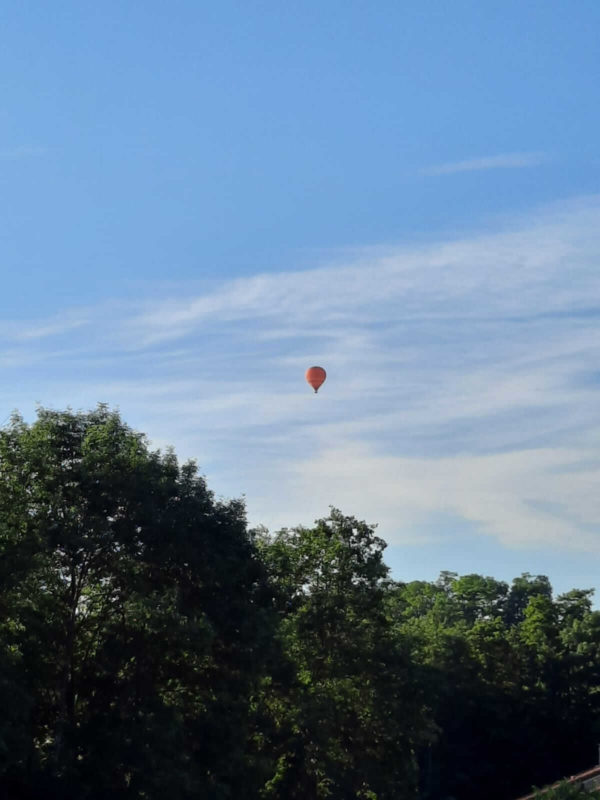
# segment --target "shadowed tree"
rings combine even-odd
[[[1,691],[14,699],[6,704],[12,724],[0,729],[0,742],[4,747],[4,779],[24,786],[53,787],[56,794],[80,798],[131,797],[242,797],[249,780],[246,755],[249,701],[266,648],[264,602],[268,592],[240,502],[216,502],[191,462],[180,468],[173,453],[150,452],[143,437],[129,429],[115,413],[102,406],[89,414],[41,410],[35,423],[27,426],[17,415],[0,434],[0,567],[2,616]]]
[[[443,800],[448,797],[476,800],[481,797],[500,800],[525,793],[534,783],[541,784],[578,771],[594,763],[599,727],[598,633],[600,629],[600,613],[591,611],[590,592],[575,590],[554,600],[548,578],[525,574],[516,579],[508,593],[506,584],[476,575],[459,576],[446,572],[434,583],[417,582],[390,586],[388,603],[398,636],[409,642],[414,663],[420,667],[419,680],[437,730],[437,739],[419,752],[422,800]]]
[[[415,796],[416,773],[412,747],[422,734],[421,709],[410,676],[410,665],[386,615],[385,592],[389,572],[382,559],[385,543],[375,535],[372,527],[333,508],[329,517],[317,521],[315,527],[280,531],[275,537],[263,537],[260,548],[279,599],[281,647],[294,672],[289,683],[265,699],[272,704],[274,734],[269,745],[277,755],[276,769],[262,796],[272,798],[409,798]]]

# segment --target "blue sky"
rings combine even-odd
[[[106,401],[159,446],[174,445],[181,458],[194,457],[217,495],[246,496],[251,524],[291,526],[326,514],[329,504],[378,524],[395,577],[434,579],[442,568],[511,578],[523,571],[547,573],[558,591],[595,586],[600,546],[600,413],[600,200],[599,5],[590,2],[327,2],[282,3],[108,2],[22,4],[3,9],[0,18],[0,271],[0,418],[17,408],[31,419],[37,406],[88,408]],[[316,397],[303,382],[304,369],[315,362],[328,369],[328,381]]]

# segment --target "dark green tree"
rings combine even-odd
[[[586,791],[581,786],[576,783],[572,783],[564,781],[556,786],[549,787],[544,789],[539,789],[535,791],[535,798],[541,800],[570,800],[598,800],[600,797],[600,791]]]
[[[600,625],[600,613],[591,611],[590,592],[575,590],[554,600],[548,578],[525,574],[514,580],[511,590],[502,582],[476,575],[461,576],[446,572],[434,583],[396,584],[389,589],[389,605],[398,635],[410,644],[413,661],[419,668],[419,681],[437,731],[437,739],[419,752],[422,798],[436,800],[454,796],[463,800],[501,800],[526,793],[532,783],[543,784],[593,765],[599,730],[598,632]]]
[[[40,411],[36,422],[29,426],[17,415],[0,434],[0,670],[0,695],[5,695],[7,713],[0,727],[0,767],[5,784],[79,799],[115,797],[243,797],[252,778],[248,773],[247,750],[249,702],[260,672],[268,640],[266,602],[268,590],[252,539],[247,533],[244,507],[239,501],[217,502],[191,462],[180,467],[173,453],[150,452],[143,436],[130,430],[115,413],[102,406],[90,413]]]
[[[272,537],[263,536],[261,551],[277,593],[281,620],[279,634],[282,651],[292,669],[287,685],[268,696],[274,721],[270,728],[276,732],[268,743],[277,757],[273,778],[266,784],[262,797],[310,799],[390,798],[415,796],[416,777],[413,750],[422,733],[421,706],[410,677],[410,665],[386,613],[385,592],[389,572],[381,557],[385,545],[370,526],[332,508],[329,518],[318,520],[314,527],[284,530]]]

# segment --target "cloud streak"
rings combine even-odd
[[[250,520],[276,526],[309,523],[331,504],[381,524],[381,534],[394,543],[414,541],[415,531],[442,514],[449,514],[511,548],[548,546],[597,552],[599,454],[600,324],[600,271],[600,198],[588,197],[564,206],[540,211],[499,231],[420,247],[365,251],[349,263],[295,272],[279,272],[223,282],[218,288],[193,295],[183,288],[164,300],[92,309],[47,321],[5,326],[7,379],[0,393],[4,406],[25,408],[36,400],[55,406],[90,407],[100,400],[120,406],[126,419],[159,443],[172,442],[182,457],[196,456],[214,487],[227,495],[247,494]],[[309,363],[321,363],[328,369],[328,382],[316,398],[303,382],[303,372]],[[73,326],[78,324],[76,341],[69,351],[56,345],[58,336],[71,343]],[[38,363],[18,360],[37,353]],[[11,369],[20,379],[10,384]]]
[[[44,320],[32,320],[17,322],[11,321],[0,323],[0,341],[21,342],[54,338],[87,325],[90,321],[91,311],[85,312],[74,312],[70,311]]]
[[[207,325],[232,326],[260,322],[262,335],[274,337],[296,331],[307,337],[325,336],[340,330],[368,331],[370,323],[385,320],[397,325],[451,320],[505,321],[510,317],[531,320],[537,315],[580,314],[590,310],[590,298],[599,297],[600,275],[592,263],[582,262],[598,245],[600,236],[593,230],[598,221],[598,203],[594,200],[584,207],[540,217],[510,232],[477,237],[411,250],[399,248],[383,256],[366,252],[353,264],[287,273],[264,274],[227,282],[215,291],[184,299],[175,297],[162,303],[154,303],[127,321],[127,339],[140,348],[185,337]],[[577,282],[564,279],[569,260],[574,262],[578,278]]]
[[[547,158],[545,154],[540,152],[526,152],[522,153],[511,153],[492,156],[474,158],[427,167],[421,171],[421,175],[436,176],[454,174],[465,172],[482,171],[501,169],[527,168],[538,166],[545,162]]]

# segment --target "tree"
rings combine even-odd
[[[318,520],[314,527],[281,531],[273,537],[262,536],[261,551],[277,593],[281,622],[279,634],[282,650],[293,671],[287,686],[280,686],[280,696],[269,694],[277,720],[271,727],[280,733],[269,744],[278,757],[272,779],[266,784],[263,798],[374,798],[414,797],[416,772],[412,751],[422,733],[420,700],[411,689],[410,663],[392,633],[392,625],[386,614],[385,593],[388,571],[381,556],[385,545],[370,526],[333,508],[328,518]]]
[[[11,725],[0,726],[0,744],[4,753],[3,775],[6,785],[54,787],[56,795],[83,798],[168,796],[174,798],[243,796],[249,780],[246,757],[249,702],[264,659],[267,588],[253,542],[246,530],[244,506],[238,501],[216,502],[192,462],[180,467],[173,453],[150,452],[144,437],[124,425],[118,414],[102,406],[90,413],[39,411],[37,421],[30,426],[17,416],[0,434],[0,574],[2,691],[19,702],[7,703]]]
[[[559,785],[543,789],[539,789],[535,791],[535,798],[539,798],[545,800],[592,800],[600,798],[600,791],[585,791],[578,783],[571,783],[567,781],[563,781]]]
[[[551,781],[561,774],[573,774],[592,764],[600,730],[599,667],[600,612],[591,611],[590,591],[574,590],[554,600],[551,585],[545,576],[520,575],[507,593],[507,585],[487,577],[444,572],[435,583],[415,582],[390,586],[388,602],[397,635],[409,644],[422,694],[426,698],[438,737],[418,751],[422,800],[437,800],[450,796],[473,800],[483,796],[496,800],[524,793],[533,782]]]
[[[524,573],[519,577],[514,579],[507,597],[505,612],[505,621],[510,626],[516,625],[523,621],[526,608],[531,598],[537,596],[545,597],[550,601],[552,597],[552,587],[547,577],[542,575],[532,577],[530,573]]]

